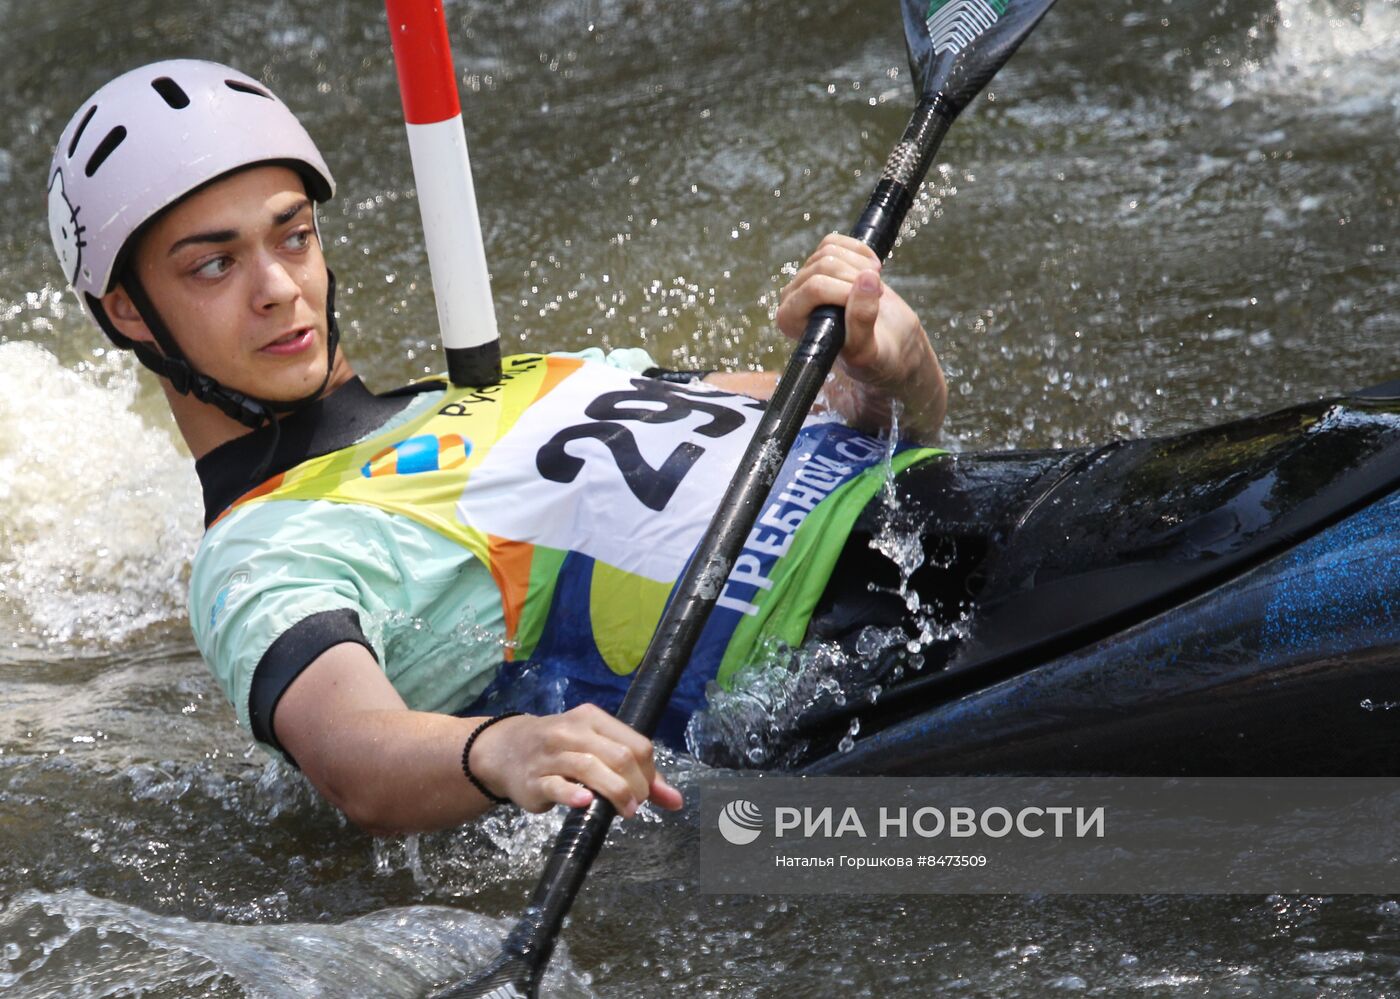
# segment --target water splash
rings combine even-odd
[[[896,487],[893,461],[897,443],[902,406],[896,399],[891,406],[891,424],[889,433],[885,440],[883,467],[885,473],[881,493],[881,504],[878,530],[869,543],[871,548],[880,552],[895,565],[899,573],[899,585],[896,592],[912,615],[917,615],[921,609],[920,595],[909,587],[911,576],[926,562],[921,525],[910,511],[905,508]]]
[[[362,995],[418,997],[434,985],[461,978],[485,966],[495,955],[513,922],[446,907],[416,906],[387,909],[338,924],[225,925],[161,916],[75,890],[55,893],[21,891],[0,913],[0,938],[9,941],[0,960],[0,987],[17,999],[38,999],[57,995],[98,997],[130,995],[236,995],[314,999]],[[582,999],[595,995],[571,964],[562,941],[545,977],[545,995]]]
[[[737,675],[728,691],[711,682],[706,692],[707,706],[691,717],[686,733],[687,749],[698,758],[715,764],[760,769],[793,767],[803,762],[812,748],[811,740],[796,734],[808,724],[833,713],[845,717],[849,706],[877,703],[882,693],[910,671],[924,670],[931,647],[966,637],[972,609],[964,605],[952,621],[941,620],[937,604],[925,604],[913,581],[914,574],[925,567],[951,568],[955,553],[927,555],[922,515],[901,497],[894,471],[900,409],[895,403],[884,458],[884,481],[878,496],[877,528],[868,545],[895,565],[899,583],[892,589],[868,582],[870,591],[896,594],[907,612],[901,626],[866,626],[842,642],[810,641],[795,650],[776,642],[763,649],[757,660]],[[836,750],[849,752],[860,729],[859,715],[852,717]]]
[[[921,230],[931,222],[942,217],[947,201],[957,195],[959,177],[955,176],[955,168],[946,163],[935,164],[920,187],[887,257],[887,263],[901,247],[917,238]],[[972,174],[964,172],[959,179],[970,184],[976,179]]]
[[[188,458],[181,455],[169,434],[148,424],[135,410],[138,385],[133,361],[112,353],[102,363],[71,371],[37,344],[18,342],[0,344],[0,521],[0,629],[14,634],[0,637],[36,643],[70,642],[108,648],[149,627],[183,620],[188,567],[201,534],[199,488]]]
[[[836,676],[847,663],[843,651],[834,643],[812,643],[795,650],[776,643],[764,649],[761,658],[742,671],[729,690],[711,681],[706,690],[706,707],[692,715],[686,729],[686,748],[696,758],[724,765],[759,769],[794,765],[806,753],[807,741],[793,738],[793,728],[809,707],[824,700],[844,703],[843,688]]]
[[[855,718],[851,722],[849,727],[845,735],[838,744],[838,752],[843,753],[849,753],[854,749],[855,741],[855,737],[859,734],[860,728],[860,723],[859,718]]]
[[[924,666],[923,652],[931,643],[964,638],[971,610],[963,607],[959,617],[950,622],[939,622],[934,608],[925,606],[919,592],[910,585],[914,573],[927,565],[944,570],[952,568],[956,553],[952,550],[931,557],[925,549],[924,523],[919,513],[905,505],[896,486],[894,464],[901,406],[897,401],[892,406],[890,434],[887,439],[883,468],[885,473],[877,531],[870,541],[870,547],[888,558],[899,571],[899,583],[893,592],[900,598],[909,614],[909,626],[912,633],[903,635],[910,664],[916,671]],[[903,666],[890,678],[896,682],[903,674]],[[872,582],[869,587],[873,593],[881,588]]]
[[[815,640],[793,649],[775,641],[763,650],[760,658],[739,673],[728,690],[711,681],[706,692],[706,707],[692,715],[686,730],[686,749],[698,759],[711,764],[746,769],[781,769],[795,767],[810,756],[811,740],[799,734],[806,723],[858,703],[875,703],[888,677],[902,674],[901,667],[883,677],[875,671],[884,664],[880,653],[907,643],[909,635],[902,629],[869,626],[860,630],[848,644]]]
[[[500,885],[514,885],[536,879],[568,812],[560,807],[538,815],[507,807],[492,812],[460,828],[435,833],[377,839],[374,844],[373,860],[375,875],[382,878],[407,873],[419,889],[459,899],[471,898]]]
[[[1196,73],[1191,85],[1225,107],[1244,97],[1278,98],[1306,101],[1338,115],[1365,115],[1388,109],[1400,113],[1400,4],[1393,0],[1345,0],[1279,0],[1275,11],[1247,31],[1246,54],[1243,58],[1223,58],[1218,66]],[[1273,27],[1271,48],[1267,49],[1269,28]]]

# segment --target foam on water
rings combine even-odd
[[[1260,57],[1227,62],[1225,78],[1204,70],[1193,78],[1193,85],[1226,106],[1241,97],[1297,99],[1325,106],[1330,114],[1371,114],[1389,109],[1400,113],[1400,0],[1280,0],[1271,19],[1275,26],[1272,50]],[[1250,42],[1265,36],[1264,27],[1257,25],[1248,31]]]
[[[0,343],[0,638],[5,645],[62,643],[112,648],[140,629],[183,619],[188,566],[201,534],[201,495],[189,458],[179,452],[169,433],[150,425],[133,410],[138,390],[135,366],[127,355],[110,354],[78,371],[64,367],[54,355],[32,342]]]
[[[512,922],[436,905],[386,909],[337,924],[226,925],[162,916],[76,890],[53,893],[22,891],[0,913],[0,987],[17,999],[57,996],[178,995],[243,995],[254,997],[420,996],[431,986],[471,974],[495,957]],[[562,940],[545,977],[545,995],[586,998],[595,994],[572,965]]]

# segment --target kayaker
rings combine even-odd
[[[652,744],[596,705],[615,705],[670,591],[734,468],[772,374],[664,372],[639,350],[506,358],[502,384],[476,392],[429,382],[375,396],[357,379],[338,339],[333,278],[322,255],[315,210],[335,192],[329,169],[302,125],[264,84],[224,65],[180,59],[148,65],[115,78],[80,107],[58,140],[47,186],[51,234],[64,272],[89,318],[157,375],[202,481],[208,528],[192,567],[189,605],[195,640],[240,718],[264,748],[282,753],[357,824],[375,833],[426,830],[461,824],[506,799],[534,812],[603,794],[627,817],[645,800],[677,809],[681,795],[655,772]],[[717,672],[723,681],[768,639],[800,643],[853,521],[883,480],[884,444],[860,432],[886,429],[895,400],[910,438],[931,440],[942,422],[947,390],[936,357],[913,310],[882,282],[874,253],[852,240],[828,236],[783,291],[776,321],[793,338],[817,305],[846,306],[848,341],[826,399],[845,422],[818,422],[804,431],[727,585],[673,706],[672,736]],[[905,445],[894,461],[901,468],[935,452]],[[522,704],[548,713],[509,713]]]

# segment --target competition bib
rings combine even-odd
[[[483,389],[448,389],[437,405],[400,426],[345,449],[304,462],[247,493],[229,508],[277,500],[315,500],[372,505],[420,523],[461,544],[488,567],[501,592],[511,659],[561,665],[568,674],[621,678],[636,668],[674,585],[708,525],[753,433],[762,403],[699,385],[675,385],[573,358],[520,354],[504,360],[502,382]],[[885,444],[837,423],[813,423],[802,430],[702,634],[680,695],[697,701],[706,679],[731,677],[767,638],[798,644],[852,524],[884,480]],[[896,470],[937,451],[900,447],[892,460]]]

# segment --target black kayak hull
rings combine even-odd
[[[1105,773],[1144,775],[1391,775],[1400,772],[1400,494],[1395,494],[1241,576],[1103,641],[924,710],[809,764],[808,772],[830,774],[928,775],[958,773]]]
[[[871,675],[888,677],[873,704],[860,697],[814,709],[801,725],[810,746],[798,769],[821,774],[1094,773],[1157,775],[1382,775],[1400,772],[1400,400],[1394,384],[1182,435],[1066,454],[955,456],[933,474],[942,476],[927,516],[935,526],[925,544],[958,553],[951,563],[920,570],[943,575],[924,589],[965,595],[966,626],[957,637],[917,657],[928,664],[914,673],[902,648],[886,654]],[[855,721],[860,735],[838,746]]]

